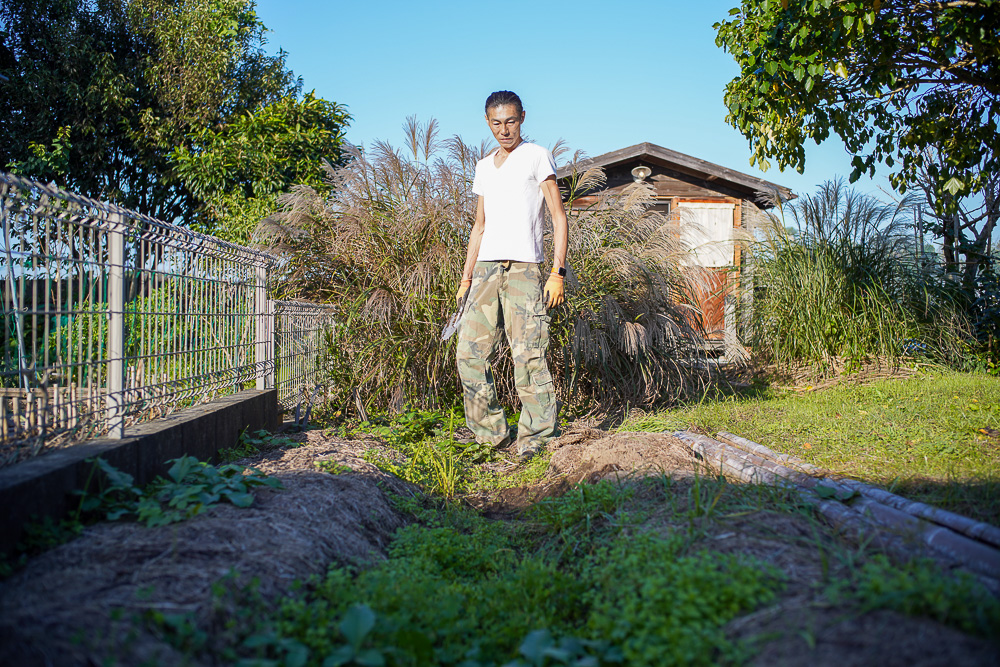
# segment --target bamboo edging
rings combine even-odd
[[[750,483],[770,483],[793,488],[816,504],[819,512],[839,529],[854,537],[865,536],[896,557],[910,558],[914,553],[906,538],[914,538],[925,546],[929,555],[946,567],[960,566],[976,574],[985,585],[995,592],[1000,592],[1000,550],[936,522],[930,522],[900,509],[883,503],[858,489],[855,485],[812,475],[789,467],[763,455],[770,452],[776,459],[779,455],[763,446],[731,434],[719,433],[728,439],[738,438],[752,453],[709,437],[680,430],[672,435],[691,444],[693,451],[722,473]],[[830,489],[839,497],[850,498],[861,492],[850,505],[830,498],[822,498],[819,494],[819,487]],[[794,465],[797,460],[786,455],[784,460]],[[965,519],[966,524],[979,523],[958,515],[953,515]],[[887,533],[879,527],[891,529],[892,533]]]
[[[917,501],[910,500],[880,488],[850,478],[838,477],[836,482],[874,501],[950,529],[1000,549],[1000,528],[973,519]],[[787,454],[779,454],[762,445],[736,435],[721,430],[717,435],[766,458],[787,462],[799,469],[814,474],[819,473],[819,468]]]
[[[882,504],[904,512],[912,516],[932,522],[993,546],[1000,548],[1000,528],[945,510],[917,501],[912,501],[880,488],[855,480],[841,477],[834,480],[828,478],[824,479],[825,483],[841,485],[870,499]],[[767,447],[728,432],[720,431],[718,436],[754,453],[765,458],[781,462],[810,474],[819,473],[819,468],[790,455],[777,453]]]
[[[879,530],[868,517],[838,501],[822,498],[814,490],[799,485],[770,471],[759,467],[749,478],[746,470],[749,464],[732,455],[723,443],[701,435],[682,431],[673,433],[674,436],[690,443],[694,452],[710,465],[715,465],[722,474],[730,474],[744,481],[771,483],[793,490],[816,507],[818,513],[849,539],[856,542],[869,540],[897,560],[909,560],[913,552],[897,537]],[[941,564],[952,568],[957,564],[949,560]]]

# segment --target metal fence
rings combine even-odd
[[[277,388],[286,408],[322,382],[322,361],[332,322],[331,309],[311,304],[270,301],[267,281],[280,264],[279,258],[79,195],[0,172],[0,277],[3,306],[2,354],[0,358],[0,467],[31,456],[45,449],[99,436],[121,437],[130,425],[249,387]]]
[[[333,308],[305,302],[273,301],[276,351],[275,367],[277,376],[278,399],[283,408],[293,412],[296,421],[307,421],[311,407],[322,399],[322,392],[327,386],[329,363],[329,354],[333,344]]]

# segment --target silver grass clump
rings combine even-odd
[[[748,341],[758,362],[776,364],[780,370],[807,364],[826,374],[843,367],[856,369],[875,363],[896,366],[904,355],[916,354],[942,361],[958,359],[969,328],[961,312],[959,292],[935,266],[921,264],[915,251],[910,197],[890,204],[846,186],[841,178],[823,183],[816,192],[790,204],[777,202],[777,213],[756,218],[746,246],[751,255],[752,279],[744,283],[752,292],[753,307]]]
[[[571,307],[554,319],[553,336],[560,340],[558,363],[563,367],[568,391],[579,391],[603,402],[645,406],[664,401],[674,400],[702,391],[707,379],[701,342],[704,337],[695,295],[704,289],[704,274],[696,268],[682,268],[683,260],[691,250],[681,242],[680,219],[676,215],[668,218],[649,209],[654,202],[651,186],[637,183],[627,186],[620,194],[602,193],[595,204],[584,209],[573,209],[570,216],[570,269],[568,282]],[[569,198],[602,184],[605,178],[599,169],[591,169],[571,179]]]
[[[471,188],[475,165],[491,148],[485,143],[473,147],[456,136],[441,141],[436,121],[422,124],[409,117],[404,125],[404,150],[384,142],[350,149],[348,162],[342,167],[326,166],[326,180],[332,194],[326,197],[309,188],[298,188],[281,199],[281,210],[263,222],[257,233],[289,260],[280,286],[283,298],[307,298],[337,306],[339,325],[332,347],[333,371],[339,390],[338,400],[347,407],[360,395],[362,406],[441,405],[460,396],[454,357],[455,338],[441,342],[441,332],[451,312],[477,204]],[[650,211],[651,190],[634,185],[620,195],[602,195],[594,206],[570,214],[569,306],[554,312],[549,361],[563,402],[587,407],[652,404],[699,392],[705,382],[695,301],[698,272],[681,269],[677,222]],[[509,353],[503,344],[494,362],[503,400],[511,406],[518,402],[510,382]],[[573,176],[568,197],[601,184],[605,176],[598,168]],[[562,155],[566,148],[560,143],[553,148]]]

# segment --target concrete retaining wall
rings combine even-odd
[[[32,515],[59,519],[78,508],[79,497],[71,494],[73,490],[96,485],[97,479],[93,463],[87,463],[86,459],[99,456],[118,469],[131,475],[139,486],[165,474],[169,467],[165,462],[187,454],[206,461],[214,460],[219,449],[235,447],[244,428],[251,432],[261,429],[275,430],[280,424],[276,390],[248,390],[127,429],[125,439],[100,439],[54,451],[16,465],[0,470],[0,553],[9,553],[21,538],[24,525]]]

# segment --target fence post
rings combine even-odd
[[[108,437],[118,439],[124,437],[124,372],[125,368],[124,349],[125,328],[124,295],[124,261],[125,231],[121,213],[115,212],[108,215],[108,258],[109,268],[108,291],[108,328],[106,413],[108,432]]]
[[[263,390],[274,387],[274,376],[275,368],[273,332],[274,308],[273,303],[267,298],[267,267],[263,265],[258,265],[255,270],[255,366],[257,370],[256,389]]]

